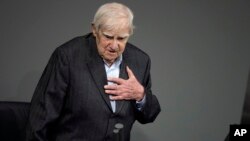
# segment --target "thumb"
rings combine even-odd
[[[129,78],[133,78],[134,76],[134,75],[131,69],[130,69],[127,65],[126,68],[128,75]]]

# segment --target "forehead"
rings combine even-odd
[[[122,18],[115,19],[113,18],[108,18],[108,20],[107,18],[100,27],[100,30],[105,33],[120,36],[126,36],[131,34],[129,34],[130,32],[130,27],[128,23],[128,19]]]

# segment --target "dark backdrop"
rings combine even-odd
[[[240,122],[250,63],[250,49],[249,45],[250,39],[250,0],[146,0],[127,0],[122,3],[127,5],[134,11],[136,30],[130,41],[144,50],[152,57],[152,69],[153,91],[158,97],[162,107],[162,111],[157,120],[152,124],[144,125],[136,124],[132,131],[132,141],[222,141],[229,131],[229,124]],[[30,101],[35,87],[46,64],[53,50],[60,45],[76,36],[82,35],[90,31],[90,24],[95,12],[99,6],[108,1],[93,0],[89,1],[79,0],[42,1],[37,0],[1,0],[0,5],[0,87],[0,101]]]

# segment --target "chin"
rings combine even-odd
[[[108,57],[110,58],[107,58],[105,59],[111,62],[113,62],[119,57]]]

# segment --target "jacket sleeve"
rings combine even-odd
[[[40,79],[33,95],[31,103],[29,118],[27,125],[26,138],[27,141],[47,141],[49,137],[48,133],[51,125],[59,116],[63,106],[65,96],[67,92],[69,72],[68,63],[67,57],[61,48],[59,46],[53,53]]]
[[[155,95],[152,94],[151,85],[151,81],[150,70],[151,62],[149,58],[148,60],[147,67],[145,73],[143,81],[144,90],[146,95],[146,101],[140,110],[137,110],[137,120],[141,123],[143,124],[153,122],[156,118],[160,112],[161,110],[160,105]]]

